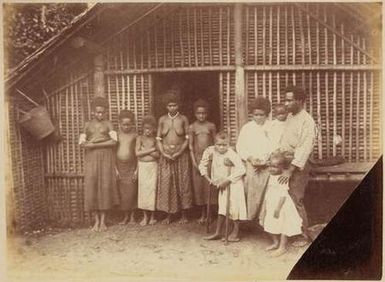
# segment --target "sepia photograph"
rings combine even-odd
[[[382,279],[382,220],[382,26],[382,2],[80,2],[29,2],[3,1],[3,88],[5,189],[6,271],[5,281],[248,281],[302,279]],[[338,258],[334,266],[321,270],[322,259],[309,262],[320,270],[305,271],[301,262],[315,252]],[[338,251],[326,245],[325,237],[344,248],[351,260],[344,260]],[[357,196],[361,206],[355,208],[349,205]],[[361,224],[361,220],[367,223],[364,229],[352,226]],[[368,241],[353,241],[355,235]],[[337,226],[352,228],[340,231]]]

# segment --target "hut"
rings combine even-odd
[[[247,120],[247,102],[257,95],[267,96],[274,104],[283,100],[283,88],[290,83],[302,86],[308,93],[306,108],[313,116],[319,128],[318,138],[312,159],[321,160],[341,155],[347,162],[332,168],[325,167],[313,171],[313,181],[359,181],[381,154],[380,126],[381,20],[381,4],[337,3],[333,4],[307,3],[124,3],[117,4],[99,3],[91,6],[60,33],[27,58],[6,77],[5,108],[7,127],[6,138],[8,146],[8,186],[7,199],[10,223],[18,230],[26,230],[53,222],[69,225],[88,223],[89,215],[83,212],[83,151],[76,143],[84,123],[91,116],[90,101],[97,95],[108,97],[110,105],[109,117],[117,126],[117,116],[120,109],[131,109],[137,117],[136,125],[139,129],[143,115],[150,113],[159,116],[163,110],[158,107],[162,92],[177,81],[183,92],[183,111],[192,118],[191,102],[201,96],[209,100],[212,110],[211,117],[218,127],[226,129],[231,135],[231,141],[235,142],[239,129]],[[19,126],[20,113],[18,109],[30,109],[30,104],[19,94],[18,90],[47,108],[56,128],[54,134],[39,142]],[[333,141],[338,134],[343,140],[339,146]]]

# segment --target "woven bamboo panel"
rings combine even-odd
[[[44,196],[45,192],[44,187],[44,168],[42,156],[42,147],[40,143],[35,141],[32,136],[19,126],[17,122],[21,117],[16,108],[27,110],[31,109],[31,105],[25,101],[15,96],[9,110],[10,134],[10,147],[12,159],[13,190],[12,190],[14,202],[13,205],[15,213],[13,217],[15,221],[13,223],[17,231],[26,231],[35,228],[39,228],[44,225],[46,218],[47,203]]]
[[[245,61],[247,65],[288,65],[321,64],[357,64],[361,63],[366,59],[367,64],[373,63],[369,57],[350,43],[353,42],[362,49],[366,50],[369,45],[363,42],[368,39],[358,37],[352,30],[354,26],[340,19],[336,15],[332,8],[328,5],[310,4],[302,7],[310,11],[311,15],[293,4],[283,4],[281,5],[246,5],[244,11],[244,31]],[[351,40],[348,41],[340,36],[337,32],[342,34]],[[352,47],[356,51],[352,55],[350,48]],[[325,23],[330,28],[325,27]],[[311,16],[314,15],[316,19]]]
[[[323,71],[299,72],[257,71],[259,72],[246,72],[248,97],[249,101],[259,94],[270,99],[273,105],[284,101],[284,88],[290,84],[299,85],[307,91],[308,98],[306,102],[306,108],[313,117],[319,129],[319,134],[313,157],[321,159],[338,155],[343,156],[349,161],[357,162],[374,161],[380,156],[380,121],[379,112],[380,96],[379,87],[380,83],[378,72],[362,71]],[[344,143],[337,147],[333,142],[334,135],[340,135]]]
[[[225,130],[230,136],[230,143],[235,146],[239,130],[237,123],[237,114],[235,100],[235,88],[234,90],[235,82],[235,74],[232,72],[221,72],[219,75],[219,88],[220,110],[222,120],[221,121],[220,130]]]
[[[162,68],[215,66],[230,65],[234,65],[234,49],[233,34],[234,26],[232,14],[232,6],[200,7],[196,5],[186,5],[183,7],[172,11],[171,13],[157,19],[154,18],[151,25],[145,26],[138,24],[117,35],[108,43],[106,55],[107,59],[107,70],[147,69]]]

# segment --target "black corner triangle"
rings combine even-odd
[[[341,208],[336,215],[313,243],[309,247],[289,274],[288,279],[338,279],[361,280],[380,280],[382,276],[382,212],[383,208],[382,203],[383,172],[382,157],[381,157]]]

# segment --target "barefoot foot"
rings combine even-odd
[[[165,219],[161,221],[161,224],[167,224],[167,225],[171,223],[171,218],[167,217]]]
[[[265,248],[265,251],[269,251],[277,249],[279,246],[279,242],[274,242],[274,243],[270,245]]]
[[[100,231],[99,230],[99,222],[96,222],[92,228],[91,227],[91,231],[96,232]]]
[[[153,225],[157,223],[157,220],[153,218],[151,220],[150,218],[149,224],[152,225]]]
[[[221,239],[221,235],[219,234],[213,234],[213,235],[206,237],[202,238],[205,240],[217,240]]]
[[[303,239],[299,239],[301,240],[294,241],[292,244],[292,246],[300,248],[305,246],[309,244],[310,243],[309,240]]]
[[[147,218],[143,218],[143,219],[140,223],[141,226],[144,226],[148,224]]]
[[[285,248],[279,248],[275,250],[270,253],[270,256],[273,257],[278,257],[286,253],[287,251],[287,249]]]
[[[187,218],[185,217],[181,217],[178,223],[181,224],[187,224],[188,222]]]
[[[107,226],[103,223],[101,223],[100,226],[99,231],[102,231],[100,232],[105,231],[107,230]]]
[[[124,218],[120,223],[119,221],[119,225],[126,225],[128,220],[128,217],[124,217]]]
[[[200,217],[197,221],[198,224],[205,224],[207,222],[207,218],[203,217]]]

